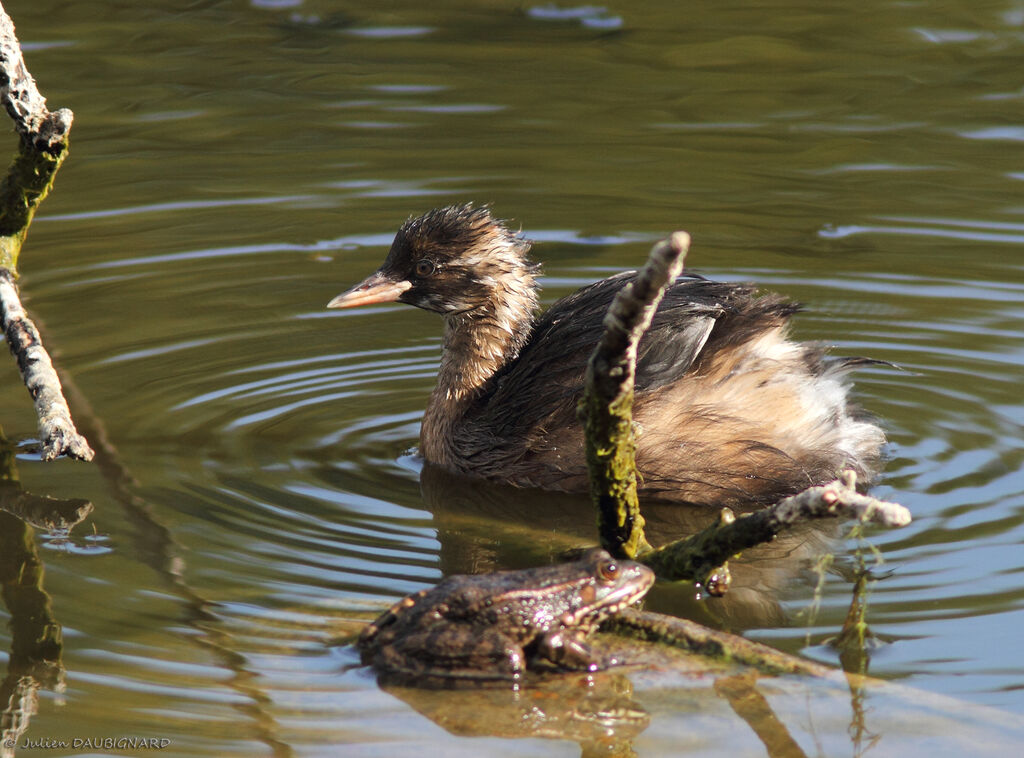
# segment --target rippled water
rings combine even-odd
[[[441,323],[431,315],[396,305],[327,313],[327,300],[374,269],[404,218],[445,202],[475,200],[522,225],[545,269],[545,304],[591,280],[641,263],[652,241],[678,227],[694,234],[690,264],[711,277],[755,281],[807,304],[796,334],[900,365],[858,373],[858,398],[881,419],[891,441],[890,462],[874,493],[910,506],[916,519],[906,530],[867,534],[885,563],[870,596],[871,675],[962,701],[960,705],[890,692],[866,701],[875,754],[968,755],[957,709],[1003,728],[1024,713],[1023,405],[1024,321],[1024,128],[1019,63],[1024,42],[1024,7],[1012,2],[696,4],[346,3],[320,2],[72,3],[6,2],[26,46],[29,66],[52,105],[74,108],[73,151],[34,224],[21,264],[23,293],[57,353],[80,424],[101,449],[100,464],[40,463],[33,451],[35,418],[12,363],[0,388],[3,432],[16,446],[20,486],[38,495],[90,500],[95,511],[68,536],[2,519],[6,555],[37,555],[45,570],[37,586],[63,636],[62,670],[44,677],[23,740],[160,736],[174,755],[576,754],[564,740],[458,738],[423,715],[430,707],[381,691],[341,640],[392,600],[451,573],[533,565],[595,537],[586,500],[466,486],[423,467],[413,451],[439,353]],[[658,586],[647,603],[828,663],[848,604],[858,541],[803,535],[749,555],[735,568],[737,587],[724,601],[695,601],[692,587]],[[632,678],[633,698],[650,719],[630,740],[639,754],[764,755],[761,741],[704,683],[654,674]],[[820,711],[784,680],[761,688],[806,754],[851,755],[849,700],[819,692]],[[684,532],[704,515],[661,507],[650,514],[663,536]],[[819,554],[835,552],[814,608]],[[4,696],[17,680],[19,659],[10,654]],[[4,624],[0,650],[18,642]]]

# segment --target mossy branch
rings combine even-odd
[[[34,401],[43,447],[43,460],[51,460],[63,455],[90,461],[94,454],[88,443],[75,427],[56,372],[40,338],[38,330],[22,306],[17,285],[17,263],[34,213],[51,188],[54,178],[68,151],[68,136],[74,116],[67,108],[51,112],[26,67],[11,19],[0,4],[0,101],[11,118],[20,137],[18,152],[0,188],[0,327],[17,362],[22,378]]]
[[[675,279],[681,271],[690,240],[686,232],[676,232],[670,238],[655,245],[643,270],[617,294],[604,319],[604,333],[588,363],[584,396],[577,412],[585,427],[586,449],[592,496],[598,511],[598,522],[601,544],[615,556],[633,558],[651,549],[644,536],[644,520],[639,511],[635,458],[636,438],[632,420],[632,413],[637,343],[650,324],[667,284]]]
[[[36,209],[49,192],[56,173],[67,155],[67,143],[58,144],[58,152],[36,148],[29,139],[22,137],[19,141],[19,148],[6,176],[0,184],[0,269],[6,269],[16,274],[19,255]]]
[[[769,508],[738,518],[725,508],[718,522],[695,535],[655,549],[647,541],[637,495],[636,438],[632,417],[637,344],[652,319],[666,286],[680,274],[690,239],[686,232],[678,232],[654,246],[644,269],[617,294],[605,318],[603,335],[588,364],[585,389],[578,411],[585,428],[586,449],[592,497],[598,512],[600,543],[614,555],[636,559],[652,567],[660,578],[698,581],[713,594],[724,594],[729,584],[728,560],[746,549],[770,541],[793,525],[814,519],[844,517],[901,527],[911,521],[909,510],[897,504],[881,501],[856,491],[856,473],[845,470],[837,480],[823,486],[812,487]]]
[[[828,667],[778,651],[766,645],[725,632],[712,629],[688,620],[651,612],[627,609],[602,623],[601,630],[622,634],[643,640],[677,647],[696,654],[723,662],[751,666],[766,674],[797,674],[831,678],[836,673]]]
[[[736,518],[725,518],[698,533],[643,554],[638,558],[653,569],[661,578],[696,581],[707,584],[707,578],[728,560],[747,548],[771,541],[780,533],[798,524],[811,520],[842,517],[894,527],[910,524],[911,515],[908,509],[898,504],[879,500],[856,491],[856,474],[851,469],[843,472],[840,478],[822,486],[811,487],[768,508]]]

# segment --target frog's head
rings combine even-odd
[[[615,559],[604,549],[595,549],[587,552],[577,564],[580,568],[583,580],[576,589],[574,600],[569,609],[560,614],[557,620],[563,628],[594,628],[602,621],[642,598],[654,583],[655,575],[651,569],[633,561]]]

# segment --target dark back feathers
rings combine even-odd
[[[493,431],[496,438],[519,438],[547,418],[552,426],[572,422],[581,392],[587,362],[602,334],[602,321],[614,296],[637,272],[625,272],[582,288],[558,301],[539,317],[518,357],[506,363],[492,379],[484,395],[475,403],[474,421]],[[685,275],[668,288],[648,331],[638,346],[636,390],[643,393],[674,382],[721,351],[753,338],[757,334],[783,325],[798,307],[777,296],[754,297],[753,285],[717,282]]]

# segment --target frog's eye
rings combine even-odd
[[[434,273],[435,269],[435,265],[432,261],[425,259],[420,259],[415,265],[415,272],[418,277],[427,277]]]
[[[603,560],[598,564],[597,569],[598,574],[602,580],[610,582],[615,580],[618,576],[620,571],[619,567],[614,561],[608,560]]]

